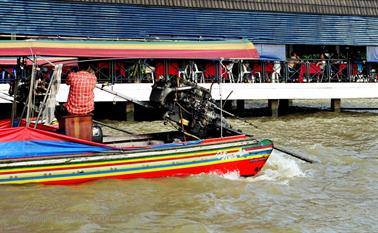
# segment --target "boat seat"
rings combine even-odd
[[[77,138],[91,141],[92,139],[92,116],[91,114],[88,114],[84,115],[69,115],[63,116],[63,123],[64,123],[63,127],[65,135]]]

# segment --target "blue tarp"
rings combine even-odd
[[[114,150],[115,151],[119,150],[123,151],[134,150],[161,149],[182,146],[188,146],[198,144],[204,141],[198,140],[185,142],[164,144],[141,147],[114,147],[102,144],[70,137],[47,131],[32,128],[20,127],[14,128],[6,128],[0,129],[0,159],[11,159],[35,157],[40,157],[64,155],[71,155],[87,153],[95,153]]]
[[[367,46],[367,61],[370,62],[378,62],[378,46]]]
[[[273,61],[285,61],[286,59],[286,49],[285,45],[279,45],[259,44],[255,44],[255,46],[260,55],[260,59],[258,60]]]
[[[51,132],[32,128],[20,127],[8,128],[0,129],[0,159],[7,159],[24,158],[40,156],[54,156],[66,154],[71,154],[92,153],[113,150],[117,150],[117,148],[111,147],[106,145],[83,140],[66,136]]]

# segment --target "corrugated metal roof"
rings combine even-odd
[[[210,8],[217,9],[259,11],[281,12],[304,13],[340,15],[376,16],[378,16],[378,0],[164,0],[87,0],[69,0],[67,1],[104,3],[117,4],[130,4],[150,6],[178,7],[199,8]]]
[[[4,1],[0,0],[0,34],[5,35],[15,34],[19,35],[87,37],[96,38],[151,38],[155,37],[181,39],[197,39],[201,38],[228,39],[245,38],[260,44],[302,44],[333,45],[378,45],[378,17],[344,16],[309,14],[303,14],[251,11],[240,11],[217,9],[180,8],[142,6],[122,4],[112,4],[71,2],[58,0],[45,1],[41,0],[20,0]]]

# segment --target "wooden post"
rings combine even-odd
[[[283,99],[279,100],[279,109],[280,113],[287,113],[289,109],[289,108],[292,104],[292,100],[286,99]]]
[[[272,117],[278,117],[279,113],[279,100],[277,99],[269,99],[268,102],[268,104],[271,109]]]
[[[331,99],[331,110],[334,112],[340,112],[341,110],[341,99]]]
[[[135,112],[134,103],[132,102],[127,102],[126,105],[126,120],[129,121],[134,121]]]
[[[17,68],[14,86],[13,89],[13,99],[11,115],[11,127],[19,126],[18,125],[18,123],[19,122],[15,122],[15,118],[17,117],[17,101],[16,101],[18,90],[19,82],[24,73],[25,72],[21,72],[25,70],[23,68],[24,64],[24,58],[18,57],[17,60]],[[16,123],[17,123],[17,125],[15,124]],[[21,68],[22,66],[22,70]]]

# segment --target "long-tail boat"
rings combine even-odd
[[[210,91],[188,80],[171,79],[158,81],[153,85],[149,105],[162,111],[165,119],[177,124],[177,131],[139,135],[123,142],[122,146],[91,141],[61,134],[56,128],[39,124],[39,119],[32,121],[28,112],[25,120],[19,120],[16,128],[14,119],[0,121],[0,184],[21,184],[32,183],[55,184],[72,184],[104,178],[150,178],[176,176],[186,176],[198,174],[216,174],[237,173],[241,176],[254,176],[262,169],[273,149],[273,142],[267,139],[258,140],[232,128],[223,117],[224,110],[211,98]],[[136,58],[181,59],[255,59],[258,55],[252,43],[245,41],[178,42],[94,41],[0,41],[0,56],[33,57],[44,56],[83,57],[135,59]],[[29,97],[26,106],[32,104]],[[33,83],[33,71],[30,82]]]

